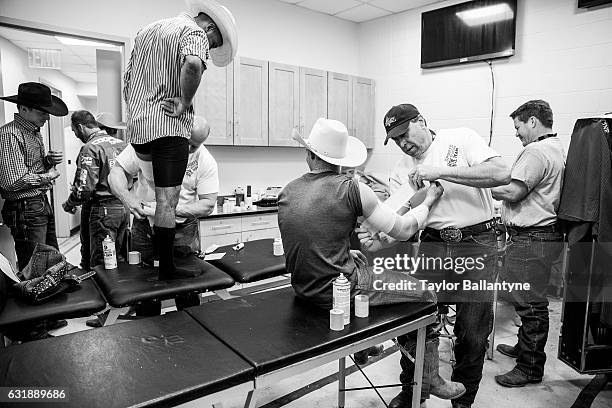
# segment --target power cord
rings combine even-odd
[[[491,103],[490,124],[490,128],[489,141],[488,146],[491,146],[492,139],[494,110],[494,97],[495,81],[493,69],[492,65],[492,61],[489,60],[485,62],[489,65],[489,66],[491,74],[492,85],[491,96]]]

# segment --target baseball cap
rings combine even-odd
[[[408,128],[411,121],[419,116],[420,114],[417,108],[411,104],[401,104],[392,107],[387,113],[384,118],[384,124],[387,135],[384,144],[386,145],[389,140],[404,134]]]

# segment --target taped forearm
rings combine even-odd
[[[424,226],[429,212],[429,208],[422,204],[405,214],[401,216],[395,213],[387,206],[382,203],[378,203],[375,209],[366,220],[369,225],[377,231],[381,231],[398,240],[406,240],[410,238],[420,229]]]

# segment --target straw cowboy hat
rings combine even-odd
[[[122,130],[125,130],[127,127],[125,122],[119,121],[116,119],[114,114],[110,112],[99,112],[95,117],[96,122],[101,125],[110,128]]]
[[[19,85],[17,95],[0,97],[0,99],[20,105],[39,110],[55,116],[64,116],[68,114],[68,110],[66,104],[59,98],[52,95],[49,87],[43,84],[34,82],[26,82]]]
[[[315,122],[309,136],[306,140],[294,129],[292,133],[292,138],[323,160],[329,163],[345,167],[356,167],[364,163],[368,155],[365,145],[358,139],[349,135],[346,126],[340,121],[330,119],[320,118]]]
[[[185,0],[191,16],[196,16],[200,13],[205,13],[212,19],[219,29],[224,43],[219,47],[210,49],[209,51],[214,65],[221,67],[227,66],[234,58],[236,54],[238,44],[237,43],[236,23],[234,18],[230,11],[225,7],[213,0]]]

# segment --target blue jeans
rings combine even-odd
[[[81,256],[81,260],[80,265],[81,269],[88,271],[91,268],[90,263],[91,258],[90,247],[90,226],[91,202],[86,203],[82,204],[80,218],[80,236],[81,246],[80,250]]]
[[[504,267],[500,275],[503,280],[515,282],[529,282],[532,290],[526,291],[514,291],[510,293],[510,300],[521,319],[522,325],[519,329],[517,347],[518,356],[516,365],[518,369],[531,378],[539,378],[543,376],[546,357],[544,349],[547,341],[549,326],[548,300],[545,294],[549,279],[552,264],[558,257],[562,249],[562,235],[558,232],[538,232],[518,231],[509,226],[508,231],[510,236],[506,250],[506,255]]]
[[[53,210],[49,203],[46,194],[35,197],[13,201],[9,200],[5,201],[4,205],[1,212],[5,224],[9,227],[14,240],[19,270],[22,270],[28,263],[37,243],[41,243],[49,245],[57,249],[59,248],[55,231],[55,223]]]
[[[369,305],[374,307],[384,305],[415,302],[436,302],[436,296],[434,292],[422,289],[420,282],[408,273],[386,270],[379,274],[375,274],[371,268],[359,268],[356,274],[351,275],[351,280],[354,285],[353,295],[367,295],[369,299]],[[421,400],[429,399],[430,381],[433,374],[432,370],[433,364],[438,365],[439,361],[432,361],[426,350],[421,393]],[[400,364],[403,370],[400,379],[405,391],[412,392],[411,384],[414,377],[414,365],[408,358],[401,354]],[[398,342],[413,356],[416,349],[417,332],[413,331],[405,335],[398,337]],[[396,285],[402,283],[406,286],[409,281],[414,284],[412,289],[394,290],[385,289],[380,287],[381,282],[386,284],[391,283]],[[435,329],[435,324],[430,324],[426,329],[426,342],[437,342],[438,333]]]
[[[89,220],[90,232],[90,267],[104,264],[104,258],[102,246],[102,242],[108,234],[114,241],[115,243],[116,254],[118,262],[124,260],[121,251],[124,241],[126,238],[129,220],[129,211],[116,199],[92,202]]]
[[[459,263],[455,263],[455,268],[450,270],[435,268],[422,268],[414,275],[418,278],[436,282],[446,281],[460,283],[456,290],[446,290],[438,292],[439,303],[456,303],[456,319],[454,330],[456,341],[454,350],[456,361],[451,380],[465,385],[466,393],[455,401],[469,406],[473,403],[481,380],[486,350],[488,346],[488,337],[493,327],[493,292],[486,290],[463,290],[462,281],[478,282],[483,281],[494,283],[497,271],[498,247],[496,230],[492,229],[481,233],[465,237],[459,242],[445,242],[432,234],[422,233],[418,256],[457,261],[461,259],[479,259],[479,267],[466,271],[457,267]],[[406,358],[402,358],[403,372],[399,379],[411,381],[405,370],[413,364]]]

